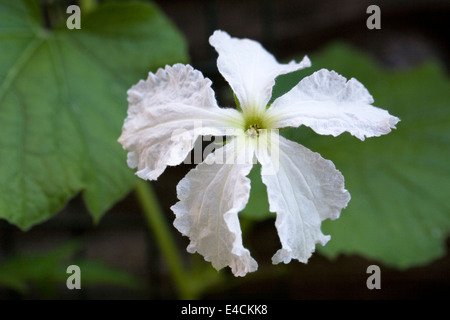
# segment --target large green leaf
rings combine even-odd
[[[384,136],[366,139],[362,142],[346,133],[336,138],[329,136],[321,136],[304,127],[282,131],[285,136],[300,143],[321,154],[324,158],[332,160],[345,177],[346,186],[352,197],[348,207],[342,211],[341,217],[334,221],[327,220],[323,224],[323,233],[331,235],[331,241],[324,247],[317,248],[327,256],[334,257],[341,253],[360,254],[392,266],[403,268],[426,263],[445,254],[445,242],[450,230],[450,206],[448,199],[450,188],[450,83],[437,63],[430,63],[401,72],[386,71],[362,53],[340,44],[329,47],[311,58],[314,67],[278,79],[273,96],[279,96],[291,88],[303,77],[321,68],[333,69],[348,78],[355,77],[366,86],[375,99],[375,104],[401,119],[396,129]],[[255,205],[251,202],[246,210],[247,216],[262,206],[260,201]],[[252,180],[252,186],[259,183]],[[263,197],[262,193],[253,197]]]
[[[163,65],[186,61],[186,47],[182,36],[154,5],[147,3],[107,3],[86,15],[81,14],[81,29],[67,30],[64,20],[61,27],[51,31],[44,28],[40,8],[35,1],[20,1],[0,0],[0,217],[25,229],[54,215],[72,197],[81,191],[89,210],[97,222],[108,208],[127,193],[134,183],[133,173],[126,167],[126,154],[117,142],[127,110],[126,90],[149,72]]]

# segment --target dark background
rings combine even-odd
[[[227,85],[216,69],[216,54],[207,39],[215,29],[223,29],[233,36],[251,38],[259,41],[280,60],[306,54],[310,55],[332,41],[343,40],[363,50],[386,67],[396,70],[412,67],[430,59],[439,60],[449,70],[450,53],[448,40],[450,1],[438,0],[382,1],[349,0],[337,1],[327,0],[279,1],[267,0],[155,1],[186,37],[188,43],[191,64],[212,79],[219,103],[224,106],[232,104],[223,93]],[[381,262],[368,260],[362,257],[343,255],[332,261],[318,253],[314,254],[307,265],[296,262],[279,266],[275,274],[264,273],[264,265],[269,265],[271,257],[280,244],[272,220],[259,223],[243,240],[258,262],[262,271],[243,279],[230,276],[226,284],[208,291],[202,298],[209,299],[259,298],[278,299],[449,299],[450,279],[450,256],[448,255],[422,267],[415,267],[402,271],[384,266]],[[176,297],[168,271],[151,234],[149,234],[134,196],[130,194],[107,213],[98,226],[94,226],[80,198],[76,197],[54,218],[25,232],[0,220],[0,259],[25,251],[39,251],[48,250],[75,237],[82,240],[84,244],[80,256],[99,259],[138,276],[146,285],[145,291],[135,291],[112,287],[87,287],[79,291],[70,291],[62,287],[57,298],[66,299],[171,299]],[[176,202],[175,186],[190,168],[186,164],[167,170],[153,185],[164,209],[170,226],[174,217],[169,207]],[[381,8],[381,30],[368,30],[366,26],[366,8],[374,3]],[[370,290],[366,288],[367,268],[371,263],[381,266],[381,290]],[[37,289],[24,296],[0,288],[0,299],[28,299],[43,298]],[[191,257],[184,251],[189,241],[172,227],[173,235],[187,260]]]

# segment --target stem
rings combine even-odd
[[[179,295],[181,299],[194,299],[195,295],[189,284],[189,278],[186,271],[184,270],[182,261],[176,245],[165,220],[158,201],[150,184],[145,181],[140,181],[137,185],[135,190],[139,202],[141,206],[149,228],[153,233],[157,241],[159,247],[168,264],[169,270],[173,279]]]

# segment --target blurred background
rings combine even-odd
[[[360,49],[390,71],[407,70],[430,60],[438,60],[448,76],[450,56],[448,37],[448,23],[450,15],[450,1],[440,0],[381,1],[349,0],[336,1],[326,0],[248,0],[244,1],[226,0],[165,0],[155,2],[180,31],[187,41],[190,63],[211,79],[220,105],[233,105],[227,86],[216,67],[216,54],[207,39],[216,28],[226,30],[230,35],[258,40],[281,61],[306,54],[311,55],[334,41],[342,41]],[[53,284],[53,289],[49,290],[39,281],[31,281],[26,291],[18,292],[9,288],[0,288],[0,299],[36,299],[49,297],[63,299],[178,299],[166,262],[152,234],[148,229],[134,193],[130,193],[106,213],[98,225],[94,224],[80,196],[73,198],[64,209],[52,218],[24,232],[4,220],[0,220],[0,263],[25,252],[44,254],[56,250],[63,244],[76,239],[80,245],[63,250],[60,261],[68,265],[73,257],[96,260],[123,271],[138,279],[139,287],[110,283],[85,286],[82,290],[66,290],[65,281]],[[400,270],[356,254],[342,254],[332,259],[315,252],[307,265],[293,261],[288,265],[269,267],[271,257],[279,246],[273,218],[257,222],[244,236],[244,242],[260,265],[261,270],[244,278],[234,278],[227,269],[220,272],[222,280],[202,291],[199,298],[206,299],[262,298],[273,299],[418,299],[449,298],[450,280],[450,256],[447,254],[425,265]],[[191,167],[186,164],[176,167],[169,167],[157,182],[152,183],[178,248],[186,263],[205,263],[201,257],[193,257],[184,251],[189,241],[170,226],[174,217],[169,207],[176,202],[175,186]],[[367,267],[375,263],[381,267],[381,290],[370,290],[366,288]],[[381,9],[381,30],[369,30],[366,26],[367,6],[377,4]]]

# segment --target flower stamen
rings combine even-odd
[[[259,135],[259,130],[261,129],[260,125],[256,124],[251,124],[246,132],[249,136],[254,137],[258,137]]]

